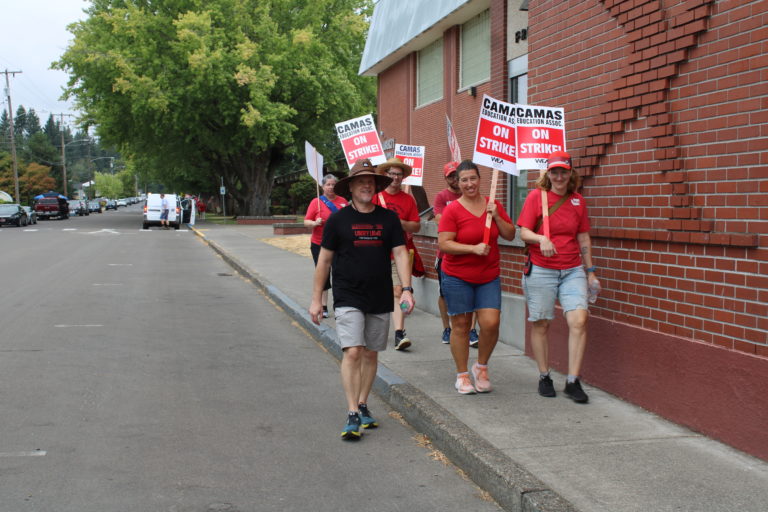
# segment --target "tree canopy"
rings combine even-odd
[[[62,142],[65,148],[67,175],[67,193],[74,196],[82,183],[93,179],[94,172],[105,168],[111,172],[108,159],[121,158],[114,150],[102,147],[99,140],[80,130],[72,132],[68,126],[63,126],[50,114],[43,128],[35,110],[21,105],[17,108],[14,118],[14,140],[16,148],[19,183],[19,201],[29,205],[35,195],[52,190],[64,192]],[[15,183],[11,154],[10,121],[7,110],[0,112],[0,190],[15,192]],[[134,195],[135,185],[125,188],[123,195]]]
[[[188,186],[205,183],[218,188],[221,176],[241,215],[268,215],[270,191],[277,167],[303,151],[303,140],[337,154],[333,123],[374,111],[376,81],[356,75],[373,3],[367,0],[94,0],[88,18],[69,27],[75,39],[55,66],[70,73],[68,93],[97,128],[101,139],[116,145],[144,168],[139,172],[153,172],[166,183]]]

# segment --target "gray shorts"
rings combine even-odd
[[[334,308],[337,335],[342,349],[359,346],[363,346],[370,350],[379,352],[386,349],[390,323],[390,313],[376,314],[366,314],[356,308],[348,307]]]

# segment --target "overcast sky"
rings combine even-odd
[[[59,100],[68,78],[64,72],[50,69],[50,64],[61,56],[73,36],[65,28],[71,23],[85,18],[83,11],[91,3],[86,0],[0,0],[0,71],[23,71],[9,78],[12,106],[15,112],[19,105],[34,109],[44,124],[49,114],[69,113],[76,114],[71,103]],[[0,107],[7,111],[7,97],[5,93],[5,75],[0,73]],[[68,125],[72,119],[65,118]]]

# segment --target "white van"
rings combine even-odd
[[[159,193],[149,193],[146,198],[143,211],[143,229],[149,229],[151,225],[161,226],[161,209],[162,200]],[[176,194],[165,194],[165,199],[167,199],[169,206],[169,212],[168,219],[169,225],[175,229],[179,229],[181,225],[181,208],[179,199]]]

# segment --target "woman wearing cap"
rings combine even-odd
[[[438,244],[443,256],[443,293],[452,325],[450,344],[457,371],[455,387],[460,394],[491,391],[492,387],[488,377],[488,361],[498,340],[501,300],[498,236],[511,241],[515,235],[515,227],[501,204],[480,194],[480,174],[477,166],[469,160],[464,160],[456,170],[462,197],[448,205],[443,212],[439,225]],[[469,347],[469,334],[473,312],[477,313],[480,330],[477,363],[472,366],[473,384],[468,371]],[[487,215],[493,216],[488,244],[483,242]]]
[[[523,283],[529,314],[528,320],[532,322],[531,343],[540,374],[538,391],[541,396],[553,398],[556,394],[549,370],[548,353],[548,329],[554,314],[554,306],[556,298],[562,307],[569,330],[569,369],[564,394],[575,402],[586,403],[589,397],[583,390],[578,379],[586,344],[586,325],[588,317],[588,282],[594,286],[597,281],[592,261],[588,214],[584,198],[577,192],[581,177],[572,169],[571,158],[568,153],[557,151],[548,157],[547,171],[537,181],[538,187],[528,194],[517,223],[521,230],[521,239],[528,244],[530,265],[526,265]],[[549,216],[549,238],[543,234],[542,194],[546,194]]]
[[[308,206],[304,221],[304,226],[312,228],[310,243],[310,250],[316,266],[320,250],[323,230],[325,223],[332,213],[334,213],[347,205],[347,200],[335,194],[334,187],[337,182],[337,178],[331,174],[327,174],[322,178],[321,183],[323,194],[317,198],[313,199]],[[328,318],[327,301],[328,291],[331,287],[330,279],[330,275],[325,284],[322,297],[323,318]]]

